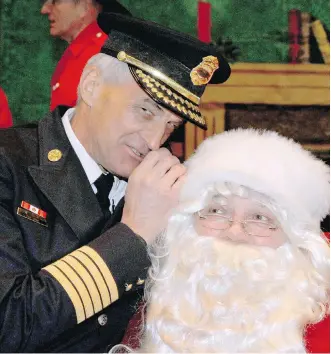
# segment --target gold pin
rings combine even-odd
[[[62,157],[62,152],[60,150],[56,149],[53,149],[48,152],[48,160],[52,162],[56,162],[60,160]]]
[[[140,278],[139,277],[136,283],[137,285],[141,285],[144,284],[145,280],[144,280]]]

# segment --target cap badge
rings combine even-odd
[[[197,86],[204,85],[208,83],[211,79],[213,75],[213,74],[219,67],[219,63],[218,59],[214,56],[206,56],[208,57],[204,57],[202,62],[191,70],[190,76],[193,84]]]

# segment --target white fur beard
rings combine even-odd
[[[305,352],[303,337],[304,325],[312,319],[316,304],[310,293],[309,277],[311,270],[302,255],[294,252],[288,244],[276,249],[237,244],[209,237],[199,237],[190,225],[187,230],[174,237],[169,246],[169,257],[161,267],[160,278],[165,278],[154,283],[147,315],[146,330],[140,352],[198,352],[203,353],[227,352],[246,353]]]

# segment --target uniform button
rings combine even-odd
[[[60,160],[62,157],[62,153],[61,151],[57,149],[53,149],[48,152],[48,160],[52,162],[56,162]]]
[[[57,83],[53,85],[52,89],[53,91],[57,89],[60,85],[60,84],[58,81]]]
[[[97,38],[100,38],[102,35],[101,31],[100,33],[99,31],[96,35]]]
[[[98,317],[98,322],[100,325],[101,326],[105,326],[107,323],[108,319],[106,314],[103,314]]]

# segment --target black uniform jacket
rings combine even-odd
[[[100,207],[80,162],[69,142],[63,126],[59,109],[36,124],[0,131],[0,352],[104,352],[121,340],[140,296],[149,265],[145,241],[120,221],[124,200],[120,202],[110,220],[105,221]]]

